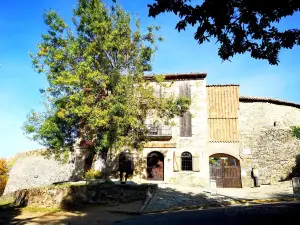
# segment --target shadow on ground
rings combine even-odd
[[[16,217],[21,214],[21,209],[22,208],[13,206],[10,204],[5,204],[0,206],[0,224],[10,224],[11,221]],[[26,222],[25,220],[24,222]]]
[[[26,224],[28,223],[41,224],[111,224],[131,218],[140,216],[137,212],[141,209],[145,199],[141,201],[125,202],[127,203],[117,202],[114,204],[106,204],[84,205],[72,204],[78,196],[74,193],[74,195],[68,197],[67,201],[63,202],[62,208],[66,211],[52,212],[31,212],[22,207],[27,206],[25,205],[18,207],[9,207],[9,205],[5,205],[1,207],[0,218],[0,224]],[[147,213],[165,211],[173,211],[185,209],[203,209],[213,207],[218,207],[230,205],[230,202],[234,202],[234,204],[245,203],[245,201],[249,201],[253,198],[234,197],[221,193],[214,195],[209,191],[199,187],[199,191],[197,193],[197,187],[184,187],[182,191],[178,190],[179,188],[171,185],[170,187],[164,187],[158,188],[152,198],[147,205],[143,213]],[[277,192],[279,193],[270,194],[269,198],[279,199],[289,197],[284,193]],[[128,189],[128,186],[136,184],[128,184],[123,186]],[[232,191],[242,191],[242,189],[232,189]],[[130,211],[133,213],[123,213],[120,211]],[[259,188],[254,190],[253,191],[259,192]]]

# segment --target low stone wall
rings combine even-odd
[[[151,194],[154,193],[158,186],[154,184],[144,184],[140,185],[132,184],[127,184],[123,185],[119,184],[98,184],[96,185],[65,186],[53,186],[41,188],[26,189],[17,191],[13,194],[15,203],[16,205],[27,206],[33,206],[48,208],[54,208],[59,207],[67,209],[70,209],[79,205],[86,204],[101,204],[116,205],[119,203],[127,203],[137,201],[145,201],[149,193]]]

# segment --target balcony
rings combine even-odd
[[[151,138],[151,139],[155,139],[170,140],[172,137],[172,128],[170,126],[162,125],[147,124],[146,126],[148,130],[148,132],[147,136]]]

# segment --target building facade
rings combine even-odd
[[[172,74],[166,75],[166,80],[169,84],[169,88],[163,91],[168,94],[183,95],[191,98],[191,109],[181,117],[174,119],[174,126],[170,127],[149,122],[149,135],[152,139],[139,154],[135,153],[137,164],[134,179],[140,182],[151,182],[155,181],[162,182],[188,183],[205,186],[209,184],[210,180],[215,180],[218,187],[236,187],[236,188],[253,186],[253,179],[251,173],[253,166],[259,167],[261,184],[270,184],[287,179],[292,172],[296,162],[296,158],[300,153],[300,142],[292,134],[292,126],[300,126],[300,105],[273,99],[244,97],[239,95],[239,85],[206,85],[206,73],[195,73],[191,74]]]
[[[146,144],[141,152],[131,151],[134,161],[134,174],[132,180],[138,182],[155,182],[178,183],[206,186],[214,179],[219,187],[233,187],[237,188],[254,186],[251,171],[255,165],[258,169],[260,175],[259,179],[261,184],[272,184],[290,178],[296,165],[296,157],[300,158],[300,141],[292,135],[292,126],[300,126],[300,105],[295,103],[272,99],[264,98],[244,97],[239,95],[239,85],[206,85],[206,73],[193,73],[191,74],[173,74],[165,75],[165,81],[168,87],[163,90],[154,89],[159,93],[163,92],[167,95],[182,95],[191,98],[190,110],[182,116],[173,119],[174,126],[166,126],[159,122],[159,118],[149,118],[147,124],[151,141]],[[77,160],[72,159],[66,164],[61,164],[53,158],[43,158],[37,151],[19,154],[14,166],[11,170],[5,194],[19,189],[27,188],[72,180],[80,175],[84,169],[84,163],[89,160],[85,154],[76,154]],[[118,178],[118,155],[109,155],[107,164],[99,155],[94,158],[93,167],[100,170],[109,165],[111,174]],[[146,79],[153,79],[153,76],[145,76]]]

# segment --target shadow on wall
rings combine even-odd
[[[292,172],[284,179],[282,181],[290,180],[294,177],[300,177],[300,154],[296,156],[295,161],[295,165],[292,169]]]
[[[112,156],[109,157],[106,161],[101,168],[101,178],[106,179],[114,178],[115,179],[119,179],[119,156],[121,153],[120,154]],[[134,173],[127,178],[132,179],[136,178],[140,179],[146,179],[146,175],[145,177],[147,165],[146,158],[145,158],[138,152],[134,152],[132,153],[131,153],[133,157],[134,169]],[[104,161],[104,159],[102,158],[98,159]]]

